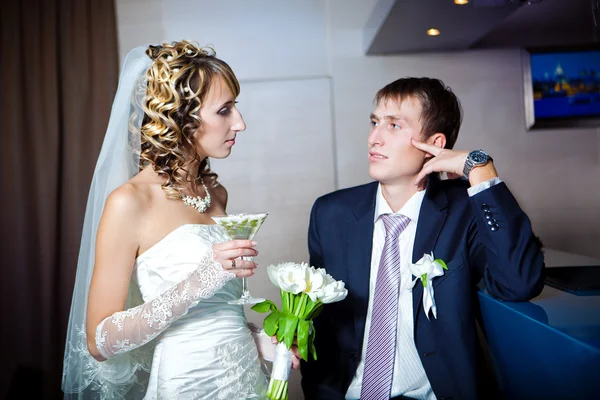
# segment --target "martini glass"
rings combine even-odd
[[[213,216],[212,218],[217,224],[221,226],[232,239],[245,240],[252,240],[268,215],[267,211],[262,213],[247,213],[233,214],[222,216]],[[246,277],[242,277],[242,296],[238,299],[229,301],[228,304],[257,304],[266,300],[263,298],[257,298],[252,296],[249,291]],[[242,256],[241,259],[251,259],[251,258]]]

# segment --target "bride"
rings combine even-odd
[[[212,221],[211,216],[226,214],[227,192],[209,168],[208,158],[228,158],[239,134],[246,127],[235,100],[241,90],[233,71],[208,48],[201,48],[188,41],[133,49],[125,60],[106,135],[96,168],[87,206],[66,344],[62,386],[66,398],[105,399],[233,399],[264,398],[267,382],[255,340],[261,337],[248,326],[242,306],[227,304],[229,300],[239,298],[242,289],[239,278],[253,275],[257,264],[237,257],[257,255],[256,243],[248,240],[232,240]],[[268,337],[263,351],[273,351]]]

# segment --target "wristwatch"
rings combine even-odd
[[[488,154],[483,151],[484,150],[478,149],[480,150],[474,150],[469,153],[465,162],[463,173],[465,179],[467,179],[472,169],[476,167],[486,165],[491,158]]]

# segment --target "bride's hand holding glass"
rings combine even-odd
[[[225,270],[234,274],[239,278],[248,277],[254,275],[257,264],[250,260],[239,258],[242,257],[253,257],[258,255],[258,252],[255,248],[256,243],[251,240],[232,240],[225,242],[217,243],[212,246],[213,254],[215,261],[219,262]]]

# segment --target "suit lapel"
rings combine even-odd
[[[412,263],[416,263],[424,254],[428,254],[432,252],[442,227],[447,215],[447,199],[446,195],[441,189],[438,178],[429,176],[427,194],[423,201],[419,215],[419,220],[413,250]],[[413,312],[416,330],[417,317],[418,313],[421,306],[423,293],[423,287],[421,283],[417,282],[414,287],[412,292],[413,296]]]
[[[362,342],[364,337],[365,323],[368,308],[369,292],[370,270],[372,247],[374,220],[375,200],[377,188],[376,182],[366,187],[365,194],[362,199],[357,199],[356,206],[353,211],[355,218],[349,221],[347,226],[348,234],[348,247],[349,285],[352,289],[353,293],[353,305],[355,329],[358,349],[362,349]]]

